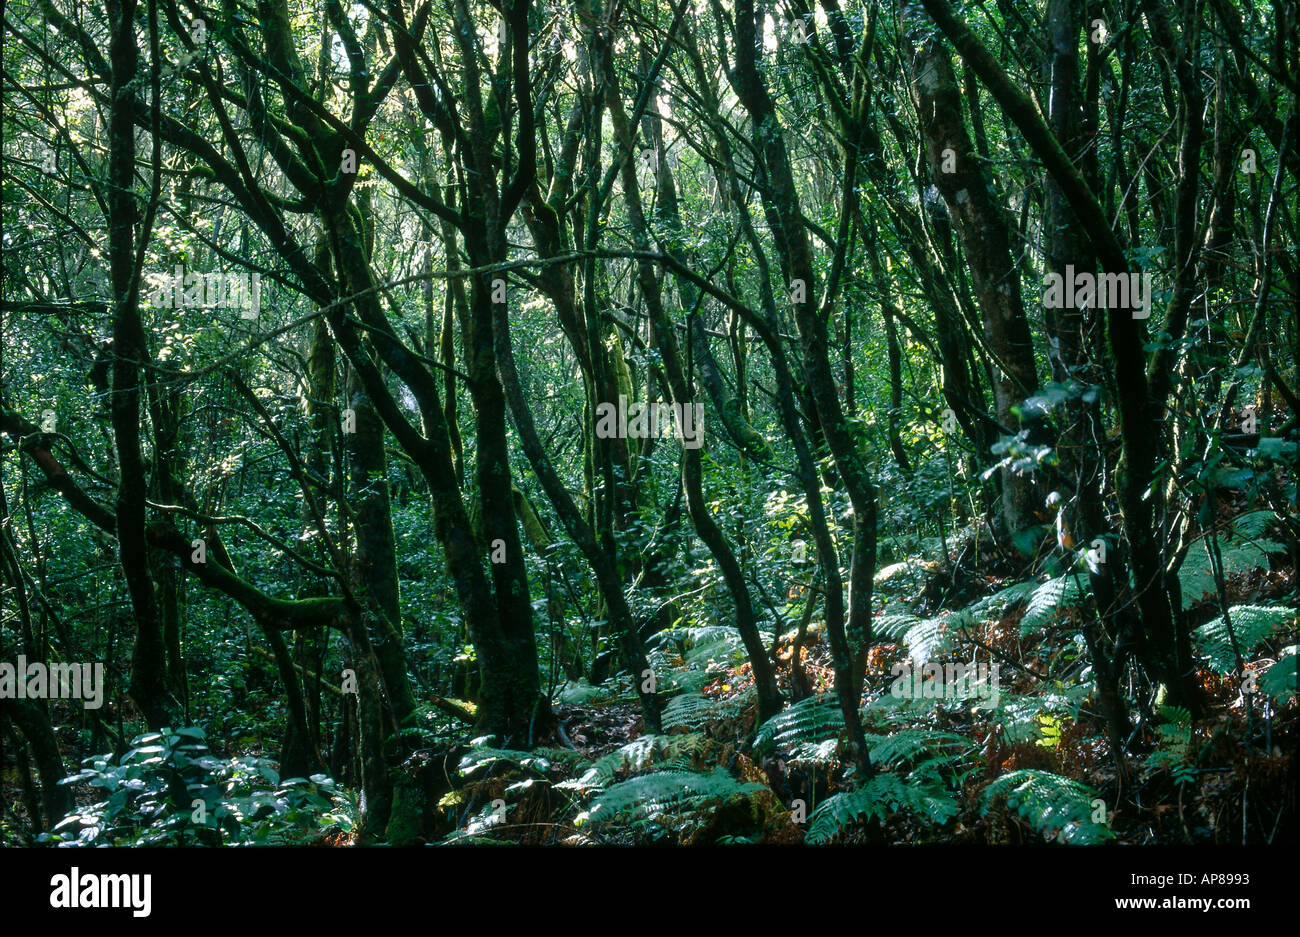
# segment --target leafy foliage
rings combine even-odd
[[[757,730],[754,741],[755,751],[760,752],[779,747],[812,754],[815,744],[839,737],[844,725],[844,720],[833,696],[828,694],[810,696],[766,721]]]
[[[976,747],[970,739],[950,732],[920,729],[902,729],[887,735],[877,736],[873,735],[867,736],[873,763],[892,768],[924,760],[926,764],[949,764],[962,758]]]
[[[357,806],[324,775],[281,780],[270,761],[256,758],[220,759],[209,755],[202,730],[192,727],[142,735],[132,740],[131,747],[116,763],[107,755],[86,760],[83,770],[63,780],[66,785],[85,783],[104,791],[104,799],[73,811],[41,840],[48,843],[103,846],[204,844],[281,845],[314,841],[331,832],[349,832],[356,822]]]
[[[958,634],[963,627],[968,627],[973,619],[969,611],[964,610],[956,613],[946,613],[923,619],[907,614],[896,613],[884,616],[874,624],[874,631],[881,637],[901,642],[913,660],[919,663],[941,656],[953,647]]]
[[[544,776],[553,771],[555,766],[545,757],[537,752],[496,748],[482,743],[486,740],[476,740],[470,751],[462,757],[459,767],[460,773],[466,777],[472,777],[485,771],[489,766],[501,762],[509,763],[519,768],[532,771]]]
[[[661,717],[663,729],[668,730],[678,728],[698,728],[717,717],[715,702],[699,693],[685,693],[672,698],[665,707]]]
[[[1099,47],[1068,3],[902,3],[885,16],[864,0],[808,16],[803,4],[464,2],[421,5],[410,28],[375,4],[217,3],[219,23],[68,0],[10,0],[4,26],[16,38],[3,70],[0,302],[0,660],[104,661],[104,711],[0,701],[0,843],[25,842],[63,820],[45,843],[644,842],[659,819],[699,808],[709,842],[797,842],[792,802],[815,806],[810,843],[870,830],[894,840],[1002,838],[1006,810],[1062,842],[1105,840],[1068,778],[1125,798],[1120,839],[1274,839],[1261,814],[1295,741],[1296,670],[1295,149],[1294,21],[1263,0],[1142,6],[1149,23]],[[1078,257],[1126,258],[1166,322],[1132,320],[1096,289],[1054,296],[1074,233]],[[903,661],[938,666],[1001,661],[996,698],[894,698],[889,679]],[[1049,196],[1062,167],[1028,125],[1056,106],[1091,123],[1066,148],[1082,167],[1069,200]],[[1202,667],[1182,668],[1187,632],[1163,619],[1179,583]],[[212,294],[213,277],[263,283],[259,309]],[[1214,84],[1204,133],[1176,133],[1207,106],[1185,69]],[[1104,304],[1133,327],[1078,333]],[[1155,741],[1132,786],[1114,764]],[[1113,223],[1074,231],[1084,205],[1104,206]],[[1172,777],[1196,824],[1162,810]],[[212,76],[234,76],[238,93],[213,94]],[[1175,584],[1161,564],[1185,556]],[[601,418],[616,396],[620,428]]]
[[[1297,653],[1300,648],[1292,644],[1282,652],[1282,656],[1267,669],[1259,679],[1261,689],[1279,703],[1295,699],[1297,695]]]
[[[979,620],[995,620],[1008,612],[1012,607],[1027,600],[1041,586],[1033,581],[1022,581],[1005,587],[990,595],[978,600],[969,606],[969,612]]]
[[[1166,721],[1156,727],[1159,739],[1157,749],[1148,757],[1147,762],[1152,768],[1168,770],[1178,785],[1190,784],[1198,773],[1193,762],[1192,739],[1192,720],[1190,712],[1185,707],[1163,706],[1160,710],[1161,717]]]
[[[1035,588],[1029,598],[1027,607],[1020,624],[1022,635],[1027,635],[1043,629],[1052,619],[1060,609],[1081,604],[1086,598],[1085,577],[1067,573],[1059,578],[1051,579]]]
[[[1266,528],[1274,520],[1272,511],[1260,510],[1247,513],[1236,519],[1231,531],[1219,537],[1219,552],[1225,578],[1253,569],[1268,568],[1268,555],[1285,549],[1283,544],[1265,535]],[[1216,593],[1216,583],[1211,562],[1201,539],[1194,544],[1178,574],[1185,608],[1189,608]]]
[[[1024,769],[1010,772],[989,783],[984,792],[982,804],[985,814],[997,801],[1002,801],[1047,838],[1071,845],[1092,845],[1112,838],[1113,834],[1107,825],[1093,820],[1094,806],[1092,802],[1095,796],[1090,788],[1074,780],[1044,770]]]
[[[698,760],[712,748],[709,740],[701,733],[667,735],[647,735],[626,744],[597,760],[578,778],[558,784],[558,788],[584,792],[604,789],[620,777],[642,773],[653,766],[669,762],[680,768],[677,762]]]
[[[895,775],[886,773],[875,776],[858,790],[836,794],[821,803],[811,816],[805,842],[812,844],[821,844],[829,841],[847,827],[873,817],[882,820],[902,810],[912,811],[933,824],[941,826],[957,814],[958,808],[956,801],[944,789],[933,782],[925,784],[908,783]]]
[[[1232,639],[1235,634],[1238,649],[1243,656],[1248,655],[1270,636],[1289,622],[1294,623],[1296,616],[1295,610],[1286,608],[1243,605],[1230,607],[1228,613],[1232,628],[1219,616],[1197,629],[1196,635],[1211,664],[1221,673],[1228,673],[1235,669],[1236,663]]]
[[[706,801],[744,795],[764,790],[761,784],[738,782],[720,767],[709,774],[680,771],[662,771],[630,779],[612,786],[593,801],[586,814],[592,823],[610,822],[616,818],[644,819],[670,809],[678,811],[699,809]]]

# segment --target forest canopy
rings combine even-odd
[[[1300,265],[1296,250],[1300,25],[1291,0],[355,0],[9,0],[4,5],[0,362],[0,845],[955,843],[1294,843],[1297,623]]]

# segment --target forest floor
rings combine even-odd
[[[669,702],[660,736],[646,736],[631,689],[610,700],[601,689],[570,684],[556,710],[563,736],[529,756],[478,747],[460,759],[464,785],[443,800],[466,808],[448,839],[461,842],[679,844],[824,842],[1005,844],[1055,842],[1150,844],[1279,842],[1294,837],[1297,714],[1293,668],[1288,693],[1245,692],[1221,641],[1221,602],[1210,593],[1186,610],[1188,624],[1197,628],[1198,679],[1208,704],[1202,717],[1158,703],[1156,687],[1128,685],[1134,727],[1122,770],[1110,752],[1106,724],[1095,711],[1080,634],[1085,608],[1058,593],[1044,615],[1043,585],[970,575],[958,591],[966,610],[922,619],[899,610],[924,607],[948,571],[931,562],[921,590],[909,600],[887,593],[877,618],[880,634],[900,637],[871,647],[862,712],[877,777],[859,785],[844,751],[827,645],[817,624],[810,628],[800,657],[814,692],[761,727],[749,664],[735,664],[735,645],[714,627],[695,628],[660,645],[658,662],[682,691]],[[1295,570],[1274,564],[1243,569],[1225,581],[1250,686],[1296,646]],[[1000,700],[898,699],[889,690],[904,662],[920,648],[949,660],[1000,660]],[[790,700],[791,638],[779,644],[781,691]],[[1266,626],[1254,627],[1249,615],[1270,612]]]
[[[404,841],[470,844],[965,843],[1274,843],[1295,837],[1295,755],[1300,728],[1295,686],[1296,576],[1284,553],[1248,552],[1244,535],[1234,543],[1231,517],[1223,528],[1227,596],[1249,687],[1246,693],[1222,627],[1222,602],[1209,590],[1185,611],[1196,640],[1199,679],[1207,704],[1202,717],[1159,703],[1158,688],[1130,680],[1124,689],[1134,726],[1122,768],[1111,753],[1106,724],[1097,713],[1081,633],[1088,605],[1070,589],[1071,575],[997,576],[997,561],[911,561],[881,571],[861,712],[875,776],[863,783],[848,759],[823,624],[813,617],[799,647],[802,695],[792,685],[795,636],[791,628],[777,644],[779,690],[792,705],[760,725],[754,682],[734,628],[707,623],[662,633],[650,657],[667,702],[659,734],[646,734],[634,689],[627,675],[597,686],[568,682],[557,695],[554,728],[530,751],[497,748],[444,721],[402,769],[412,789],[423,788],[423,824]],[[241,797],[227,800],[242,817],[269,809],[275,814],[253,841],[346,846],[355,841],[355,824],[319,822],[355,813],[356,791],[314,780],[306,800],[288,795],[256,738],[215,743],[227,778],[239,777]],[[897,676],[912,660],[998,661],[992,697],[932,698],[928,689],[899,694]],[[0,776],[0,791],[15,821],[32,801],[31,785],[12,764]],[[120,820],[123,806],[90,785],[74,787],[84,814]],[[147,809],[132,808],[136,826],[156,824]],[[789,608],[801,608],[805,596],[795,587]],[[77,764],[82,753],[65,751],[66,763]],[[1204,586],[1193,569],[1187,586]]]

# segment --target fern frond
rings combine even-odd
[[[1000,727],[1003,741],[1013,744],[1037,739],[1040,734],[1039,714],[1076,716],[1079,704],[1091,690],[1089,683],[1082,683],[1074,687],[1058,691],[1046,691],[1036,696],[1002,693],[996,708],[989,713],[992,721]]]
[[[970,616],[966,611],[945,614],[921,621],[911,627],[905,637],[905,643],[909,656],[917,663],[922,664],[934,658],[944,655],[952,646],[962,627],[970,623]]]
[[[675,728],[683,727],[695,729],[715,718],[714,711],[715,705],[713,701],[697,693],[687,693],[676,696],[669,700],[661,716],[661,726],[666,731]]]
[[[1159,715],[1164,719],[1176,726],[1185,727],[1190,727],[1192,720],[1192,716],[1190,710],[1182,706],[1164,705],[1159,708]]]
[[[708,800],[749,794],[766,789],[761,784],[740,782],[731,777],[723,768],[717,768],[710,774],[675,771],[662,771],[629,779],[611,787],[595,799],[587,812],[587,818],[592,822],[607,822],[621,816],[640,818],[651,816],[669,809],[696,809]]]
[[[678,765],[692,765],[702,759],[713,744],[701,733],[668,735],[645,735],[628,743],[598,759],[580,777],[555,784],[558,789],[581,791],[601,790],[612,784],[619,777],[643,772],[655,764],[668,761]]]
[[[571,681],[565,684],[558,695],[558,699],[567,705],[574,706],[607,700],[615,695],[608,686],[592,686],[584,677],[575,682]]]
[[[1297,694],[1297,646],[1293,645],[1283,650],[1282,656],[1261,675],[1258,682],[1260,689],[1279,703],[1283,703],[1289,698],[1295,698]]]
[[[548,759],[536,753],[529,751],[502,749],[484,745],[474,747],[462,757],[459,766],[460,773],[466,777],[470,777],[497,761],[504,761],[526,770],[532,770],[544,776],[551,771],[553,766]]]
[[[1092,845],[1112,838],[1113,834],[1107,825],[1092,820],[1094,791],[1074,780],[1043,770],[1023,769],[1011,772],[991,782],[984,790],[982,812],[986,814],[999,799],[1004,799],[1007,806],[1031,823],[1036,830],[1061,842],[1074,845]]]
[[[1229,614],[1241,654],[1247,656],[1264,640],[1290,622],[1294,622],[1296,614],[1292,608],[1240,605],[1229,609]],[[1212,665],[1219,673],[1228,673],[1235,669],[1236,663],[1231,636],[1223,618],[1219,616],[1197,629],[1196,635]]]
[[[873,764],[889,767],[915,762],[924,756],[937,757],[945,761],[955,761],[976,747],[974,742],[966,737],[946,732],[918,729],[904,729],[888,735],[866,735],[870,750],[870,757]]]
[[[746,658],[743,642],[735,628],[722,625],[704,625],[684,629],[686,647],[684,656],[688,664],[706,664],[711,662],[728,663],[738,662]]]
[[[839,762],[840,741],[836,738],[817,742],[807,742],[796,745],[791,751],[786,761],[791,764],[799,764],[825,766],[835,765]]]
[[[756,752],[777,748],[788,749],[807,744],[838,738],[844,724],[843,716],[838,707],[838,703],[832,693],[813,695],[777,714],[762,724],[756,732],[754,747]]]
[[[921,620],[915,616],[907,613],[894,613],[885,615],[871,623],[873,634],[883,641],[902,643],[909,630]]]
[[[970,624],[971,615],[965,610],[955,613],[946,613],[927,619],[921,619],[911,614],[901,613],[890,614],[874,621],[872,625],[873,634],[881,639],[903,644],[911,658],[919,663],[923,663],[947,650],[963,625]]]
[[[724,720],[736,718],[749,709],[755,706],[757,701],[757,689],[752,685],[732,695],[719,698],[714,701],[714,710],[716,717],[720,720]]]
[[[857,790],[836,794],[824,801],[812,814],[804,843],[812,845],[828,842],[845,828],[875,816],[881,820],[904,809],[916,813],[937,825],[945,823],[959,812],[957,802],[935,783],[919,784],[908,783],[892,774],[879,774]]]
[[[651,665],[657,674],[664,673],[665,677],[659,684],[660,692],[674,692],[699,695],[701,690],[717,679],[715,670],[707,666],[697,666],[678,667],[674,669],[656,666],[654,659],[651,656]]]
[[[979,621],[999,620],[1013,606],[1027,599],[1039,586],[1036,581],[1017,582],[972,604],[967,610]]]
[[[1219,538],[1219,550],[1225,578],[1247,570],[1268,567],[1268,554],[1286,550],[1284,545],[1263,536],[1264,530],[1273,519],[1272,511],[1253,511],[1234,519],[1232,532]],[[1209,558],[1202,543],[1193,545],[1178,574],[1185,609],[1197,604],[1218,590]]]
[[[1050,580],[1035,588],[1030,596],[1028,606],[1020,624],[1022,637],[1043,629],[1050,622],[1059,609],[1080,604],[1086,599],[1086,587],[1082,585],[1085,580],[1070,573]]]

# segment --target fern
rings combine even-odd
[[[742,639],[734,627],[719,625],[703,625],[664,632],[659,636],[660,646],[650,654],[651,662],[657,673],[668,673],[661,689],[679,690],[694,694],[713,681],[723,669],[743,663],[748,657]],[[672,655],[667,650],[673,642],[679,643],[684,666],[673,666],[670,662]],[[771,643],[771,633],[760,631],[759,636],[765,647]]]
[[[844,725],[843,717],[833,694],[814,694],[770,718],[759,727],[755,735],[754,750],[759,752],[780,748],[785,750],[796,749],[804,756],[814,753],[807,748],[821,742],[837,739]]]
[[[664,730],[683,727],[695,729],[716,718],[715,705],[713,701],[697,693],[685,693],[672,698],[666,706],[661,718],[661,725]]]
[[[873,764],[892,767],[915,762],[927,755],[946,763],[957,760],[975,747],[975,743],[965,737],[951,733],[918,729],[904,729],[888,735],[870,735],[866,737],[870,750],[870,757]]]
[[[970,624],[971,617],[966,611],[949,614],[945,614],[919,622],[906,633],[905,642],[909,655],[916,663],[923,664],[933,658],[942,656],[952,648],[955,639],[963,627]]]
[[[1241,605],[1229,609],[1229,615],[1241,654],[1246,656],[1259,644],[1289,621],[1294,621],[1295,612],[1289,608]],[[1220,616],[1197,629],[1196,634],[1209,660],[1219,673],[1228,673],[1235,669],[1236,661],[1228,626]]]
[[[624,745],[594,762],[582,776],[555,784],[558,789],[581,791],[601,790],[609,786],[621,775],[638,774],[658,763],[669,762],[676,766],[688,765],[702,759],[712,745],[702,733],[670,735],[645,735]]]
[[[668,810],[694,810],[710,800],[750,794],[765,789],[762,784],[738,782],[720,767],[710,774],[675,771],[662,771],[624,781],[611,787],[595,799],[586,813],[586,819],[594,823],[607,822],[619,817],[646,818]]]
[[[960,629],[971,622],[971,616],[967,610],[955,613],[945,613],[929,619],[920,619],[913,615],[905,613],[888,614],[872,623],[873,634],[883,639],[903,644],[911,658],[920,664],[949,650]]]
[[[846,827],[874,817],[883,820],[902,810],[913,812],[938,825],[944,824],[959,812],[957,803],[942,787],[932,782],[922,784],[906,783],[894,774],[881,774],[874,777],[858,790],[836,794],[824,801],[812,814],[804,843],[812,845],[826,843]]]
[[[910,629],[921,620],[909,613],[891,613],[885,615],[873,622],[873,634],[881,639],[897,643],[902,643]]]
[[[708,625],[684,629],[686,637],[686,650],[684,655],[688,664],[735,663],[747,659],[743,644],[737,631],[732,627],[721,625]]]
[[[926,561],[921,558],[912,558],[895,563],[878,570],[874,577],[875,586],[882,593],[893,592],[898,593],[916,589],[922,584],[926,571]]]
[[[1024,769],[1011,772],[991,782],[984,790],[982,813],[987,814],[998,800],[1002,800],[1041,833],[1060,842],[1073,845],[1093,845],[1112,838],[1113,834],[1107,825],[1092,819],[1094,791],[1079,782],[1047,771]]]
[[[1154,768],[1168,770],[1178,785],[1188,784],[1196,778],[1197,771],[1192,761],[1192,719],[1190,711],[1183,707],[1173,706],[1161,706],[1159,712],[1166,721],[1157,727],[1158,738],[1156,751],[1148,757],[1147,764]]]
[[[713,701],[713,713],[716,719],[723,722],[728,720],[737,719],[747,710],[755,706],[757,699],[757,689],[751,685],[741,691],[730,696],[724,696]]]
[[[968,611],[977,619],[983,621],[997,620],[1003,616],[1009,609],[1023,601],[1040,586],[1034,580],[1016,583],[988,596],[969,606]]]
[[[1041,702],[1035,697],[1004,694],[993,714],[994,721],[1001,728],[1001,737],[1004,742],[1011,744],[1023,743],[1037,738],[1040,730],[1039,715],[1042,711]]]
[[[535,752],[495,748],[487,745],[475,745],[467,754],[462,757],[459,766],[460,773],[466,777],[470,777],[487,767],[499,761],[505,761],[522,769],[534,771],[542,775],[548,774],[553,768],[551,761]]]
[[[1092,692],[1092,684],[1085,682],[1070,687],[1045,690],[1037,695],[1022,695],[1002,692],[997,706],[990,714],[992,721],[1000,727],[1002,741],[1013,744],[1035,740],[1041,737],[1042,723],[1038,716],[1045,714],[1077,718],[1079,706]]]
[[[1293,645],[1283,650],[1282,656],[1259,677],[1258,683],[1261,690],[1280,703],[1297,696],[1297,646]]]
[[[1253,568],[1268,568],[1268,554],[1283,551],[1285,546],[1262,535],[1273,518],[1272,511],[1263,510],[1247,513],[1235,519],[1231,533],[1219,537],[1219,549],[1225,578]],[[1194,544],[1178,573],[1185,610],[1217,592],[1215,577],[1203,544]]]
[[[583,678],[575,682],[567,682],[558,695],[558,699],[567,705],[575,706],[604,701],[614,695],[608,687],[598,686],[593,686],[584,678]]]
[[[1086,587],[1082,586],[1083,579],[1072,574],[1067,574],[1061,577],[1049,580],[1036,588],[1030,596],[1028,606],[1020,624],[1022,637],[1043,629],[1050,622],[1059,609],[1080,604],[1086,599]]]

